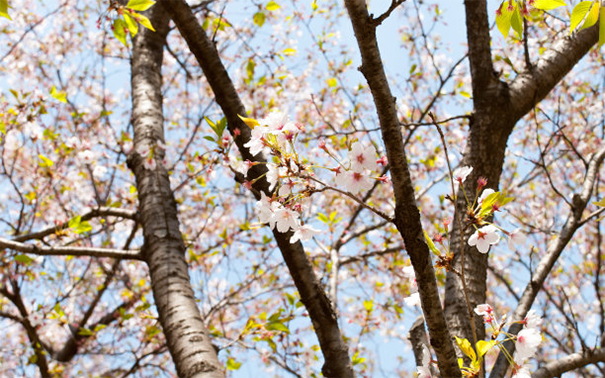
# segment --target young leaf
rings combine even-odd
[[[29,256],[20,254],[15,256],[15,261],[19,263],[24,265],[28,265],[32,263],[34,260],[31,258]]]
[[[260,125],[258,121],[254,119],[240,116],[240,115],[237,116],[247,125],[252,129],[255,127]]]
[[[146,16],[139,14],[138,13],[135,17],[138,22],[143,26],[155,32],[155,30],[152,25],[150,21]]]
[[[266,9],[269,11],[274,11],[280,8],[280,5],[273,1],[271,1],[266,5]]]
[[[575,6],[572,12],[570,20],[570,34],[575,30],[582,20],[583,20],[590,10],[593,1],[582,1]]]
[[[587,15],[586,19],[580,30],[583,29],[593,26],[598,21],[599,17],[599,12],[600,6],[599,2],[595,2],[589,11]]]
[[[523,31],[523,19],[520,12],[520,7],[516,4],[511,17],[511,25],[513,29],[517,34],[519,39],[522,39]]]
[[[124,21],[123,20],[118,18],[114,22],[112,26],[113,31],[114,35],[120,42],[126,46],[127,46],[126,37],[126,33],[127,27]]]
[[[428,234],[425,230],[423,230],[425,238],[430,250],[437,256],[439,256],[441,255],[439,251],[431,239]]]
[[[43,155],[39,154],[39,159],[42,161],[38,162],[38,163],[40,167],[52,167],[54,163],[53,162],[52,160],[48,158]]]
[[[467,339],[461,339],[456,336],[455,337],[457,344],[462,352],[473,361],[477,360],[475,352],[472,347],[470,343]]]
[[[133,37],[137,34],[138,30],[138,25],[134,19],[126,12],[123,13],[123,14],[125,22],[126,25],[132,37]]]
[[[550,10],[566,5],[564,1],[562,0],[536,0],[533,4],[534,8],[544,10]]]
[[[482,358],[485,353],[495,345],[497,344],[497,340],[484,341],[486,340],[479,340],[476,345],[477,353],[479,354],[479,358]]]
[[[258,27],[262,27],[265,21],[266,17],[267,16],[263,13],[265,12],[258,12],[253,15],[253,21]]]
[[[496,22],[498,29],[503,35],[506,40],[511,26],[511,18],[515,9],[509,11],[508,7],[509,1],[505,1],[500,8],[500,12],[496,14]],[[514,0],[509,0],[512,1]]]
[[[0,0],[0,16],[3,17],[8,18],[6,19],[12,20],[7,11],[8,7],[8,3],[7,0]]]
[[[144,11],[148,9],[155,4],[155,1],[149,0],[130,0],[125,7],[136,11]]]
[[[67,103],[66,94],[65,92],[61,91],[57,91],[55,86],[54,85],[51,89],[50,93],[52,97],[63,103]]]

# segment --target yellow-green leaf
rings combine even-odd
[[[537,9],[546,10],[550,10],[566,5],[564,1],[562,0],[536,0],[533,4],[533,6]]]
[[[155,1],[149,0],[130,0],[126,6],[128,8],[137,11],[144,11],[148,9],[155,4]]]
[[[256,119],[244,117],[240,115],[237,116],[247,125],[252,129],[255,127],[260,125],[258,121]]]
[[[605,7],[601,7],[601,21],[599,24],[599,48],[605,44]]]
[[[233,358],[228,358],[227,363],[227,369],[230,370],[237,370],[241,367],[242,363],[240,362],[235,361]]]
[[[426,242],[429,247],[429,248],[436,256],[440,256],[441,255],[440,253],[426,231],[424,230],[423,230]]]
[[[61,91],[57,91],[56,87],[54,85],[51,89],[50,93],[52,97],[63,103],[67,103],[66,94],[65,92]]]
[[[137,21],[143,26],[155,32],[155,30],[152,25],[150,21],[146,16],[139,14],[137,14],[136,17]]]
[[[53,162],[52,160],[48,158],[41,154],[39,154],[39,159],[42,161],[38,162],[39,166],[44,167],[52,167],[54,163]]]
[[[520,11],[520,7],[516,4],[512,15],[511,18],[511,25],[513,29],[517,34],[519,39],[522,39],[523,29],[523,24],[522,17]]]
[[[253,21],[258,27],[262,27],[266,19],[266,16],[264,12],[258,12],[253,15]]]
[[[479,358],[483,357],[487,351],[497,344],[497,340],[484,341],[486,340],[479,340],[476,345],[477,351],[478,355],[479,353]]]
[[[601,207],[605,207],[605,196],[603,199],[597,202],[593,202],[593,204]]]
[[[3,17],[8,18],[6,19],[12,20],[7,11],[8,9],[8,4],[7,0],[0,0],[0,16]]]
[[[127,46],[126,37],[126,33],[127,27],[125,23],[122,19],[119,18],[114,21],[112,27],[114,35],[120,42],[126,46]]]
[[[326,81],[329,87],[333,87],[337,86],[337,79],[333,77],[327,80]]]
[[[31,258],[29,256],[20,254],[15,256],[15,261],[22,264],[27,265],[31,264],[34,260]]]
[[[593,1],[582,1],[575,6],[572,12],[570,20],[570,34],[575,30],[582,20],[583,20],[590,10]]]
[[[599,18],[599,14],[600,6],[599,2],[597,1],[591,8],[588,13],[586,18],[585,21],[580,29],[584,29],[593,26],[597,22]]]
[[[133,37],[137,34],[138,30],[138,25],[134,19],[126,12],[123,14],[125,22],[126,25],[132,37]]]
[[[288,56],[296,54],[297,50],[292,48],[287,48],[282,51],[282,52],[284,55],[288,55]]]
[[[280,8],[280,5],[273,1],[271,1],[266,5],[266,9],[269,11],[274,11]]]
[[[496,22],[498,29],[506,39],[509,33],[511,25],[511,18],[513,14],[514,10],[508,10],[509,1],[505,1],[500,8],[500,13],[496,13]]]
[[[456,336],[455,337],[457,344],[462,352],[473,361],[477,360],[475,352],[472,347],[470,343],[467,339],[461,339]]]
[[[363,305],[366,310],[366,311],[371,312],[373,308],[373,301],[371,300],[364,300],[363,303]]]

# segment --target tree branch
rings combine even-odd
[[[327,377],[355,377],[346,344],[339,328],[336,315],[327,295],[314,271],[313,266],[300,242],[290,244],[292,232],[282,233],[273,230],[273,234],[286,264],[312,322],[325,360],[322,370],[323,375]],[[256,162],[265,162],[261,153],[255,156],[250,154],[249,149],[243,146],[251,139],[251,130],[238,116],[247,114],[242,102],[223,64],[215,46],[210,40],[185,1],[181,0],[162,0],[163,3],[199,64],[227,120],[228,128],[244,160]],[[248,172],[248,180],[254,182],[252,193],[259,199],[261,191],[270,196],[269,184],[264,177],[255,181],[267,172],[266,164],[256,164]]]
[[[415,271],[423,311],[429,331],[432,346],[436,352],[441,375],[452,378],[462,376],[458,366],[451,336],[446,323],[437,287],[435,275],[428,247],[424,239],[420,218],[420,214],[415,202],[414,188],[409,171],[394,98],[389,87],[376,40],[376,31],[367,12],[367,3],[362,0],[344,0],[349,14],[360,51],[362,60],[361,71],[369,84],[379,118],[383,140],[385,144],[388,160],[391,165],[392,180],[395,197],[395,223],[404,240],[406,248]]]
[[[123,250],[102,248],[86,247],[69,247],[57,246],[45,247],[29,244],[22,243],[2,238],[0,238],[0,248],[6,248],[25,253],[28,253],[45,256],[87,256],[100,258],[104,257],[135,260],[143,260],[142,255],[140,250]]]
[[[560,39],[550,48],[544,52],[531,71],[526,71],[517,76],[510,85],[510,102],[514,113],[518,119],[526,114],[554,88],[559,82],[598,41],[598,30],[599,24]]]
[[[564,373],[590,364],[594,364],[600,362],[605,362],[605,349],[588,350],[572,354],[547,364],[535,371],[531,376],[533,378],[551,378],[560,377]]]
[[[133,210],[109,207],[99,207],[89,211],[81,216],[81,221],[86,221],[98,217],[113,216],[137,221],[137,212]],[[69,228],[69,222],[64,222],[64,223],[39,231],[15,237],[11,240],[18,242],[22,242],[34,239],[41,239],[49,235],[54,234],[62,230]]]

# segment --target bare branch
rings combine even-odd
[[[44,256],[86,256],[99,258],[104,257],[135,260],[143,260],[143,258],[140,250],[123,250],[102,248],[86,247],[72,247],[56,246],[46,247],[30,244],[26,244],[2,238],[0,238],[0,248],[6,248],[25,253],[29,253]]]
[[[600,362],[605,362],[605,349],[588,350],[572,354],[547,364],[535,371],[531,376],[533,378],[553,378],[562,376],[563,373],[592,364]]]

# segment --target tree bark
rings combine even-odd
[[[463,161],[464,165],[472,166],[474,170],[465,183],[466,193],[475,193],[477,178],[482,177],[487,178],[489,187],[497,191],[504,163],[507,141],[516,123],[550,92],[590,49],[598,40],[598,25],[578,32],[569,37],[565,37],[553,44],[532,67],[520,74],[509,84],[499,79],[493,71],[490,47],[486,0],[465,0],[467,35],[472,82],[474,111],[471,119],[468,142]],[[479,253],[476,248],[469,247],[466,242],[470,233],[459,230],[459,220],[464,221],[467,205],[460,191],[456,208],[456,213],[452,233],[452,249],[454,253],[454,268],[461,270],[461,257],[464,252],[464,268],[471,309],[486,301],[487,255]],[[469,314],[460,277],[448,272],[446,280],[445,313],[450,330],[454,335],[472,340],[470,316],[474,317],[478,340],[485,339],[485,329],[480,317]],[[501,371],[498,376],[504,376]]]
[[[176,204],[170,184],[167,170],[160,163],[164,152],[156,145],[164,140],[161,87],[162,83],[161,70],[163,54],[169,19],[165,9],[159,3],[150,8],[150,18],[156,33],[142,27],[133,42],[132,69],[132,116],[135,146],[146,144],[155,148],[154,157],[158,163],[156,169],[146,169],[143,164],[144,160],[135,150],[128,156],[128,165],[135,174],[139,200],[139,213],[144,236],[144,258],[149,267],[154,298],[162,328],[179,377],[184,378],[223,378],[224,373],[201,317],[190,282],[184,254],[185,248],[179,228]]]

